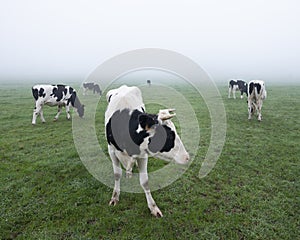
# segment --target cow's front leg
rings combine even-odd
[[[229,86],[228,94],[228,98],[230,98],[231,92],[231,88]]]
[[[110,145],[108,148],[109,150],[109,154],[111,158],[113,166],[115,183],[114,186],[114,188],[111,200],[110,199],[109,205],[113,205],[114,206],[119,202],[120,188],[120,181],[122,174],[122,170],[120,164],[120,162],[115,155],[114,151],[110,149]]]
[[[41,108],[40,112],[40,116],[42,123],[45,123],[46,122],[43,114],[43,109]]]
[[[163,217],[163,215],[159,208],[157,206],[153,198],[152,197],[149,186],[148,178],[147,167],[148,157],[144,157],[146,158],[142,158],[138,159],[139,177],[140,183],[145,193],[147,201],[147,203],[152,215],[153,215],[156,217]]]
[[[54,116],[54,121],[57,121],[59,117],[60,113],[61,115],[62,106],[60,105],[58,105],[58,111],[55,117]]]
[[[68,105],[65,106],[66,110],[67,118],[69,121],[71,117],[70,112],[70,106]]]

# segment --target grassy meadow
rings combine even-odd
[[[236,100],[227,98],[227,88],[225,84],[218,86],[226,109],[227,123],[226,141],[221,155],[216,165],[206,178],[199,179],[198,174],[210,142],[210,121],[208,110],[203,101],[194,90],[184,86],[175,86],[187,99],[193,107],[200,125],[200,147],[192,164],[182,177],[167,187],[151,193],[165,217],[159,219],[150,215],[143,192],[137,194],[121,192],[119,205],[113,207],[108,205],[112,193],[112,189],[95,179],[86,169],[79,157],[73,142],[72,122],[67,120],[64,111],[57,122],[52,121],[57,109],[44,106],[45,125],[38,118],[36,126],[31,125],[34,102],[31,92],[31,85],[23,85],[6,84],[0,88],[0,198],[0,239],[229,239],[298,239],[300,234],[300,184],[299,180],[300,166],[299,162],[300,150],[300,85],[284,86],[267,84],[268,97],[264,103],[262,112],[263,120],[259,123],[256,118],[248,120],[246,99],[239,99],[239,92]],[[96,125],[99,141],[105,147],[103,123],[103,113],[105,109],[105,101],[100,100],[101,104],[97,109]],[[148,164],[151,171],[164,165],[163,161],[150,159]],[[147,108],[148,112],[158,112],[157,106],[150,104]],[[84,99],[94,98],[93,94]],[[89,102],[81,101],[88,107]]]

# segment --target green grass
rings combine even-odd
[[[1,114],[0,119],[0,197],[0,239],[118,239],[122,238],[127,239],[298,239],[300,232],[300,195],[299,172],[300,140],[299,133],[300,119],[300,86],[268,86],[268,97],[263,106],[263,122],[258,122],[254,117],[251,121],[247,121],[247,105],[245,99],[227,99],[227,87],[219,86],[225,105],[227,117],[227,129],[226,142],[221,155],[215,167],[206,178],[199,179],[198,174],[209,144],[210,130],[210,121],[206,107],[193,89],[176,87],[184,94],[194,108],[201,126],[200,148],[191,166],[181,178],[166,188],[153,192],[153,197],[165,216],[159,220],[150,215],[144,194],[121,193],[119,205],[112,207],[107,206],[113,191],[92,177],[81,162],[73,142],[71,121],[67,121],[63,112],[58,122],[51,122],[56,113],[56,108],[44,107],[44,113],[47,123],[43,124],[38,119],[36,127],[31,125],[33,106],[33,100],[29,86],[23,85],[19,87],[8,84],[0,89]],[[150,159],[149,164],[150,171],[163,166],[163,162]],[[100,140],[104,138],[103,125],[100,117],[96,121],[97,128],[102,129],[97,136]],[[148,105],[148,111],[157,112],[156,105]],[[101,106],[98,115],[106,108]]]

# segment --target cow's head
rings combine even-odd
[[[78,105],[76,109],[77,109],[77,112],[80,118],[81,116],[81,119],[84,115],[84,105]]]
[[[160,110],[157,116],[158,124],[155,125],[154,135],[151,137],[149,139],[148,149],[151,155],[165,160],[174,160],[180,164],[184,164],[188,163],[189,159],[189,155],[186,150],[176,130],[174,123],[170,119],[177,114],[173,113],[176,109],[163,109],[165,110]]]

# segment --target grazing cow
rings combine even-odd
[[[263,101],[267,96],[267,92],[266,90],[264,81],[260,80],[251,80],[248,85],[248,115],[249,113],[248,119],[250,120],[252,116],[256,111],[258,115],[258,120],[261,121],[262,117],[261,111],[263,103]]]
[[[83,82],[83,87],[84,89],[83,94],[84,96],[87,92],[89,90],[93,91],[94,95],[96,93],[100,95],[101,97],[102,93],[102,92],[98,84],[93,83],[89,83],[85,82],[84,84]]]
[[[70,115],[69,111],[70,105],[76,109],[79,116],[83,118],[84,112],[84,105],[81,104],[76,94],[76,91],[72,87],[64,85],[36,85],[32,87],[32,93],[35,100],[35,107],[33,113],[32,124],[36,124],[36,119],[39,114],[43,123],[45,122],[43,114],[43,108],[42,110],[44,104],[51,106],[58,106],[58,110],[57,114],[54,118],[54,120],[57,120],[61,112],[62,107],[65,106],[67,115],[67,119],[70,119]]]
[[[228,97],[229,99],[232,92],[232,94],[234,99],[236,99],[235,93],[237,89],[238,90],[241,92],[241,98],[243,98],[243,93],[248,94],[247,91],[247,83],[241,80],[230,80],[229,82],[229,86]]]
[[[151,80],[147,80],[147,83],[150,88],[151,85]]]
[[[126,170],[126,176],[131,177],[133,165],[136,163],[139,170],[139,179],[146,196],[148,206],[152,214],[157,217],[163,217],[162,213],[156,204],[151,194],[148,182],[147,165],[148,159],[148,155],[166,160],[173,160],[180,164],[186,164],[189,160],[189,156],[180,138],[172,121],[169,119],[176,115],[172,113],[173,109],[160,110],[158,114],[151,114],[145,113],[145,108],[140,89],[136,87],[129,87],[124,85],[116,89],[110,90],[107,94],[108,105],[105,114],[105,120],[106,136],[108,144],[108,151],[113,164],[115,183],[111,200],[109,205],[115,205],[119,202],[120,188],[120,180],[122,173],[120,162]]]

